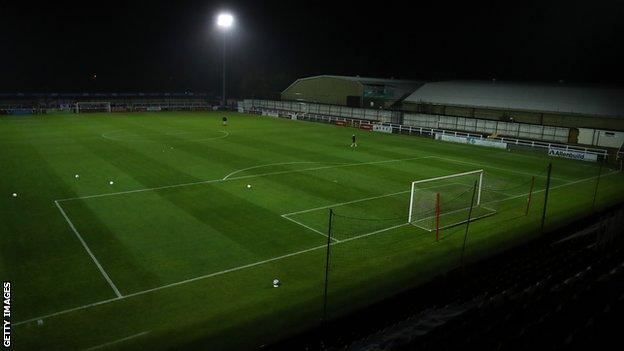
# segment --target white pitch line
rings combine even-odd
[[[40,319],[45,319],[105,304],[156,291],[212,277],[217,276],[252,267],[294,256],[327,247],[324,245],[318,246],[269,259],[233,268],[226,270],[205,275],[141,291],[111,299],[104,300],[89,304],[37,317],[15,323],[12,325],[16,326],[36,321]],[[339,243],[331,243],[331,245],[337,245],[387,231],[399,227],[409,225],[409,223],[404,223],[399,225],[364,234],[343,240]],[[597,178],[597,176],[582,179],[557,186],[551,188],[551,190],[579,183]],[[500,202],[528,195],[528,193],[498,201],[489,202],[489,203]],[[620,172],[614,171],[601,176],[604,177],[609,176]],[[546,191],[544,190],[538,190],[533,193]]]
[[[428,232],[432,232],[434,230],[426,228],[421,226],[417,224],[415,223],[417,222],[411,222],[413,223],[409,223],[412,225],[423,230],[424,230]]]
[[[401,223],[403,224],[396,225],[386,228],[363,234],[349,238],[341,240],[341,243],[347,242],[367,237],[373,235],[374,235],[394,229],[405,226],[409,225],[409,223]]]
[[[139,333],[126,337],[109,342],[99,345],[85,349],[84,351],[91,351],[101,349],[118,343],[133,339],[144,335],[149,334],[149,331],[146,331]]]
[[[520,174],[530,176],[537,176],[531,173],[514,170],[506,168],[490,166],[490,165],[471,162],[463,161],[452,159],[436,156],[432,156],[430,157],[450,162],[467,164],[480,167],[499,170],[506,171],[512,173]],[[559,180],[564,181],[569,181],[569,179],[560,178],[551,176],[551,179]],[[546,178],[546,175],[541,176]]]
[[[241,169],[232,172],[223,177],[222,180],[226,180],[230,177],[235,174],[254,169],[273,166],[281,165],[304,164],[329,164],[342,165],[346,165],[346,163],[321,162],[309,161],[294,161],[292,162],[288,162],[272,163],[254,166]]]
[[[217,132],[224,133],[223,135],[216,137],[205,138],[199,139],[190,139],[186,141],[194,141],[192,142],[201,141],[205,141],[222,139],[227,137],[231,134],[229,132],[225,131],[219,131]]]
[[[59,199],[54,201],[63,202],[78,200],[88,199],[112,196],[128,194],[159,190],[181,187],[196,185],[207,184],[217,182],[221,182],[223,179],[211,179],[213,180],[208,180],[193,182],[177,184],[156,187],[150,188],[145,188],[126,191],[115,192],[84,196],[78,197]]]
[[[310,230],[323,236],[326,238],[328,237],[326,234],[307,225],[291,218],[290,218],[286,215],[281,215],[281,217],[286,219],[292,222]],[[336,239],[333,237],[330,238],[330,239],[336,242],[340,242],[340,240]]]
[[[368,197],[345,202],[337,203],[319,207],[307,209],[284,214],[281,215],[282,217],[311,212],[318,210],[325,209],[333,207],[337,207],[350,204],[381,198],[393,196],[410,192],[410,190],[404,190],[406,191],[394,192],[396,193],[383,194],[378,196]]]
[[[277,171],[245,176],[236,177],[224,179],[223,178],[207,180],[177,184],[148,188],[137,189],[133,190],[99,194],[76,197],[60,199],[54,200],[61,202],[112,196],[159,190],[181,187],[205,184],[237,180],[263,177],[265,176],[294,173],[344,167],[349,167],[366,165],[388,163],[430,158],[436,156],[423,156],[421,157],[417,157],[401,159],[395,159],[379,161],[365,162],[327,166],[307,168],[295,170]]]
[[[124,300],[128,298],[138,296],[152,292],[161,290],[221,275],[249,268],[295,256],[328,247],[324,244],[268,259],[216,272],[161,286],[125,295],[117,298],[104,300],[89,304],[45,315],[14,323],[14,326],[30,323],[41,319],[45,319],[97,306],[117,301]],[[381,233],[392,229],[407,225],[406,223],[394,226],[342,240],[339,242],[333,242],[329,245],[335,245]]]
[[[284,214],[281,216],[289,216],[303,213],[312,212],[318,210],[341,206],[365,201],[372,200],[380,198],[389,197],[406,193],[408,193],[412,190],[403,191],[385,194],[380,195],[371,197],[363,198],[345,202],[338,203],[312,208],[294,212]],[[439,188],[454,185],[464,185],[460,183],[448,183],[443,185],[435,186],[418,188],[422,190],[434,188]]]
[[[57,207],[74,233],[81,243],[97,267],[116,295],[119,299],[122,296],[118,289],[115,285],[112,280],[99,262],[90,249],[67,215],[64,210],[61,206],[58,201],[54,201]]]
[[[154,136],[170,136],[183,135],[196,134],[199,132],[184,132],[182,131],[166,133],[160,133],[154,132],[141,134],[137,134],[131,135],[131,139],[117,138],[110,135],[127,130],[121,129],[119,130],[114,130],[109,132],[103,133],[100,136],[103,138],[114,141],[126,142],[135,143],[150,143],[163,144],[164,142],[159,141],[147,140],[144,138]],[[183,140],[184,141],[192,142],[214,140],[226,138],[230,135],[228,131],[215,131],[213,132],[223,133],[222,135],[215,137],[204,138]]]
[[[555,186],[550,187],[550,190],[556,189],[572,185],[591,180],[598,178],[598,176],[589,177],[569,182]],[[513,196],[505,199],[492,201],[488,202],[484,202],[484,204],[496,203],[526,196],[530,193],[525,193],[519,195]],[[599,177],[604,177],[619,173],[619,171],[613,171],[602,175]],[[543,192],[547,189],[541,189],[539,190],[533,191],[534,194]]]
[[[50,318],[56,316],[65,314],[97,306],[124,299],[124,297],[117,297],[111,299],[103,300],[93,303],[75,307],[61,311],[40,316],[29,319],[19,322],[12,324],[16,326]]]

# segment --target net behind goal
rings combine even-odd
[[[78,113],[101,112],[111,112],[111,106],[110,102],[76,102],[75,105],[75,112]]]
[[[408,222],[415,226],[428,231],[438,231],[495,214],[496,210],[482,204],[483,180],[483,169],[412,182]],[[468,218],[471,207],[472,212]]]

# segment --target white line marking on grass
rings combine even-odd
[[[228,181],[255,178],[274,175],[294,173],[335,168],[348,167],[396,162],[408,161],[413,160],[430,158],[436,156],[423,156],[421,157],[417,157],[401,159],[395,159],[379,161],[365,162],[345,164],[307,168],[295,170],[277,171],[245,176],[236,177],[224,179],[215,179],[192,182],[168,185],[156,187],[139,189],[109,193],[106,193],[68,198],[54,200],[61,202],[86,199],[112,196],[135,193],[182,187],[205,184]]]
[[[420,226],[419,224],[415,224],[418,222],[411,222],[413,223],[409,223],[412,225],[423,230],[428,232],[432,232],[433,230],[434,229],[430,229]]]
[[[226,180],[233,175],[239,173],[249,170],[266,167],[282,165],[303,164],[329,164],[342,165],[346,165],[346,163],[321,162],[309,161],[294,161],[292,162],[288,162],[272,163],[254,166],[241,169],[232,172],[223,177],[222,180]]]
[[[288,217],[288,215],[282,215],[280,216],[288,220],[306,228],[327,238],[328,236],[322,232],[311,227],[298,221]],[[340,242],[340,240],[336,239],[333,237],[330,238],[330,239],[336,242]]]
[[[339,243],[343,243],[363,238],[381,233],[394,229],[405,226],[409,225],[409,223],[403,223],[401,224],[395,225],[390,227],[374,231],[349,238],[341,240],[341,242]],[[336,244],[331,244],[334,245]]]
[[[218,131],[216,132],[224,133],[223,135],[216,137],[209,138],[195,139],[191,139],[187,141],[207,141],[221,139],[228,137],[230,134],[229,132],[225,131]]]
[[[435,218],[437,216],[433,215],[419,219],[410,223],[411,224],[426,231],[431,232],[436,228],[426,228],[421,226],[416,223]],[[481,205],[477,207],[483,208],[491,212],[487,214],[475,217],[471,217],[471,222],[494,214],[498,211]],[[470,207],[465,207],[463,208],[441,213],[439,216],[441,218],[450,214],[456,213],[462,211],[466,211],[470,210]],[[451,225],[446,225],[439,228],[440,229],[446,229],[453,226],[467,222],[467,220],[463,220]],[[487,203],[491,203],[495,201],[490,202],[484,202]],[[511,198],[507,198],[506,200]]]
[[[101,349],[118,343],[133,339],[144,335],[149,334],[149,331],[146,331],[126,337],[119,339],[106,343],[92,347],[86,349],[83,351],[91,351]]]
[[[326,248],[326,244],[317,246],[264,260],[208,274],[169,284],[129,294],[112,299],[108,299],[85,305],[45,315],[14,323],[12,324],[15,326],[34,322],[40,319],[45,319],[105,304],[138,296],[152,292],[161,290],[221,275],[249,268],[299,255],[321,249]],[[329,245],[337,245],[346,242],[366,237],[388,231],[400,227],[408,225],[408,222],[398,225],[368,233],[342,240],[339,242],[333,242]]]
[[[213,179],[211,180],[206,180],[194,182],[185,183],[169,185],[150,188],[137,189],[133,190],[108,193],[68,198],[55,200],[55,201],[62,202],[87,199],[104,197],[120,195],[152,191],[166,189],[181,187],[196,185],[207,184],[217,182],[221,182],[223,179]]]
[[[91,251],[88,246],[67,215],[61,206],[58,201],[54,201],[57,207],[74,233],[81,243],[97,267],[116,295],[118,297],[123,297],[119,291],[107,273],[94,255]]]
[[[568,186],[591,180],[598,178],[598,176],[589,177],[569,182],[555,186],[551,186],[549,190],[557,189]],[[484,204],[496,203],[505,201],[517,198],[524,197],[529,195],[529,193],[526,193],[514,196],[505,199],[497,200],[486,202]],[[619,173],[619,171],[614,171],[601,175],[600,178],[604,177]],[[547,189],[534,190],[532,194],[544,192]]]
[[[283,216],[289,216],[303,213],[312,212],[318,210],[341,206],[365,201],[372,200],[380,198],[389,197],[406,193],[408,193],[412,190],[401,191],[392,193],[384,194],[376,196],[358,199],[350,201],[332,204],[303,210],[299,211],[292,212],[281,215]],[[443,187],[454,185],[465,185],[460,183],[447,183],[447,184],[418,188],[421,190],[434,188]]]
[[[381,198],[393,196],[410,192],[410,190],[403,191],[393,193],[385,194],[377,196],[370,197],[344,202],[331,204],[329,205],[313,208],[282,214],[282,217],[311,212],[318,210],[325,209],[333,207],[337,207],[350,204]]]
[[[124,129],[118,129],[120,130],[115,130],[101,134],[101,137],[107,139],[114,141],[137,143],[161,143],[160,141],[148,140],[144,138],[154,136],[174,136],[181,135],[198,134],[203,133],[202,131],[198,132],[178,131],[176,132],[166,132],[160,133],[154,132],[139,134],[127,135],[131,138],[124,138],[122,135],[121,138],[111,136],[111,134],[115,134],[121,132],[128,131]],[[230,136],[229,132],[220,130],[215,132],[223,134],[216,137],[214,137],[195,139],[188,139],[183,141],[205,141],[221,139]]]
[[[486,164],[477,163],[451,159],[443,157],[435,156],[430,157],[451,162],[458,163],[467,164],[480,167],[505,171],[512,173],[520,174],[530,176],[539,176],[545,178],[547,175],[538,175],[531,173],[519,171],[507,168],[496,167]],[[569,179],[560,178],[551,176],[551,179],[559,180],[564,181],[569,181]]]
[[[154,288],[137,292],[111,299],[104,300],[89,304],[37,317],[15,323],[12,325],[17,326],[36,321],[40,319],[45,319],[109,303],[121,300],[172,287],[182,285],[187,283],[225,274],[256,266],[294,256],[321,249],[326,247],[326,245],[321,245],[307,249],[280,256],[265,260],[233,268],[219,272],[209,274],[174,283],[169,284]],[[344,239],[339,243],[335,242],[330,245],[338,245],[394,229],[400,227],[409,225],[409,223],[405,223],[357,236],[350,238]],[[551,190],[598,178],[596,176],[578,180],[550,188]],[[500,202],[529,195],[527,193],[502,200],[489,202],[490,203]],[[620,172],[614,171],[601,176],[604,177]],[[533,193],[542,192],[545,190],[538,190]]]
[[[97,306],[124,299],[124,297],[117,297],[112,299],[102,300],[97,302],[76,307],[61,311],[44,315],[12,324],[16,326],[33,322],[40,320],[44,320],[52,317],[69,313]]]

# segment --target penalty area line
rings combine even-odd
[[[98,194],[75,197],[54,200],[60,202],[88,199],[137,193],[182,187],[222,182],[238,180],[258,178],[268,176],[295,173],[300,173],[310,171],[322,170],[335,168],[350,167],[369,165],[408,161],[436,157],[436,156],[429,156],[423,156],[407,158],[376,161],[338,164],[292,170],[278,171],[241,176],[235,177],[231,177],[232,173],[236,173],[236,171],[229,174],[223,178],[206,180],[201,180],[192,182],[175,184],[161,186],[148,188],[143,188],[125,191]],[[255,168],[259,168],[258,166],[254,166]],[[318,163],[322,162],[314,162]]]
[[[545,175],[538,175],[526,172],[515,170],[509,168],[497,167],[486,164],[471,162],[452,159],[444,157],[436,156],[431,157],[434,158],[445,161],[454,163],[465,164],[481,167],[485,169],[493,169],[501,171],[529,176],[534,176],[544,178],[547,176]],[[562,178],[554,177],[551,176],[551,179],[567,182],[571,180]]]
[[[54,201],[57,207],[68,224],[71,229],[79,240],[84,248],[91,258],[99,270],[101,274],[105,279],[108,283],[118,298],[122,298],[122,295],[112,280],[90,249],[80,234],[77,230],[72,222],[58,201]]]
[[[307,249],[261,261],[256,262],[222,271],[193,278],[134,293],[111,299],[104,300],[45,315],[14,323],[12,325],[17,326],[65,314],[122,300],[133,297],[168,288],[177,286],[196,281],[237,271],[294,256],[321,249],[326,247],[326,245],[321,245]],[[411,225],[408,223],[404,223],[398,225],[353,237],[341,240],[340,243],[333,242],[331,245],[338,245],[355,240],[389,231],[390,230],[404,226]],[[579,183],[597,178],[598,177],[594,176],[574,181],[550,188],[551,190]],[[528,195],[528,193],[501,200],[487,203],[494,203],[508,200]],[[604,177],[619,173],[617,170],[606,174],[601,177]],[[541,192],[545,190],[539,190],[534,193]]]
[[[281,217],[290,221],[312,231],[321,235],[327,238],[328,236],[324,233],[307,225],[300,222],[289,217],[287,216],[289,215],[281,215]],[[341,240],[336,239],[333,237],[330,238],[330,239],[335,242],[341,242]]]
[[[264,260],[259,261],[204,275],[160,286],[121,296],[116,298],[104,300],[89,304],[37,317],[14,323],[12,325],[17,326],[73,312],[114,302],[119,301],[157,291],[201,280],[226,274],[262,265],[268,263],[278,261],[287,258],[326,248],[327,244],[324,244],[279,256]],[[330,243],[330,245],[339,245],[351,241],[379,234],[401,227],[409,225],[408,222],[367,233]]]
[[[258,165],[237,170],[230,173],[223,177],[222,180],[227,180],[232,176],[239,173],[250,170],[255,169],[266,167],[285,165],[304,164],[327,164],[342,165],[346,165],[347,163],[320,162],[311,161],[295,161],[291,162],[283,162],[266,164]]]

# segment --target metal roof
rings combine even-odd
[[[443,81],[427,83],[418,89],[405,99],[405,102],[489,108],[577,114],[616,117],[624,118],[624,89],[556,85],[549,85],[493,82],[479,81]]]
[[[305,80],[329,78],[344,80],[355,82],[359,83],[363,85],[379,85],[392,86],[401,89],[405,93],[409,93],[415,90],[419,87],[426,83],[423,81],[404,80],[396,79],[390,79],[353,76],[325,75],[317,75],[319,76],[314,76],[302,78],[298,79],[287,87],[284,91],[286,91],[299,82]]]
[[[322,75],[305,78],[302,79],[327,78],[331,78],[340,79],[358,82],[362,84],[371,85],[409,85],[418,86],[424,84],[424,82],[418,81],[408,80],[379,78],[364,77],[354,76],[356,77],[350,76],[328,75]]]

